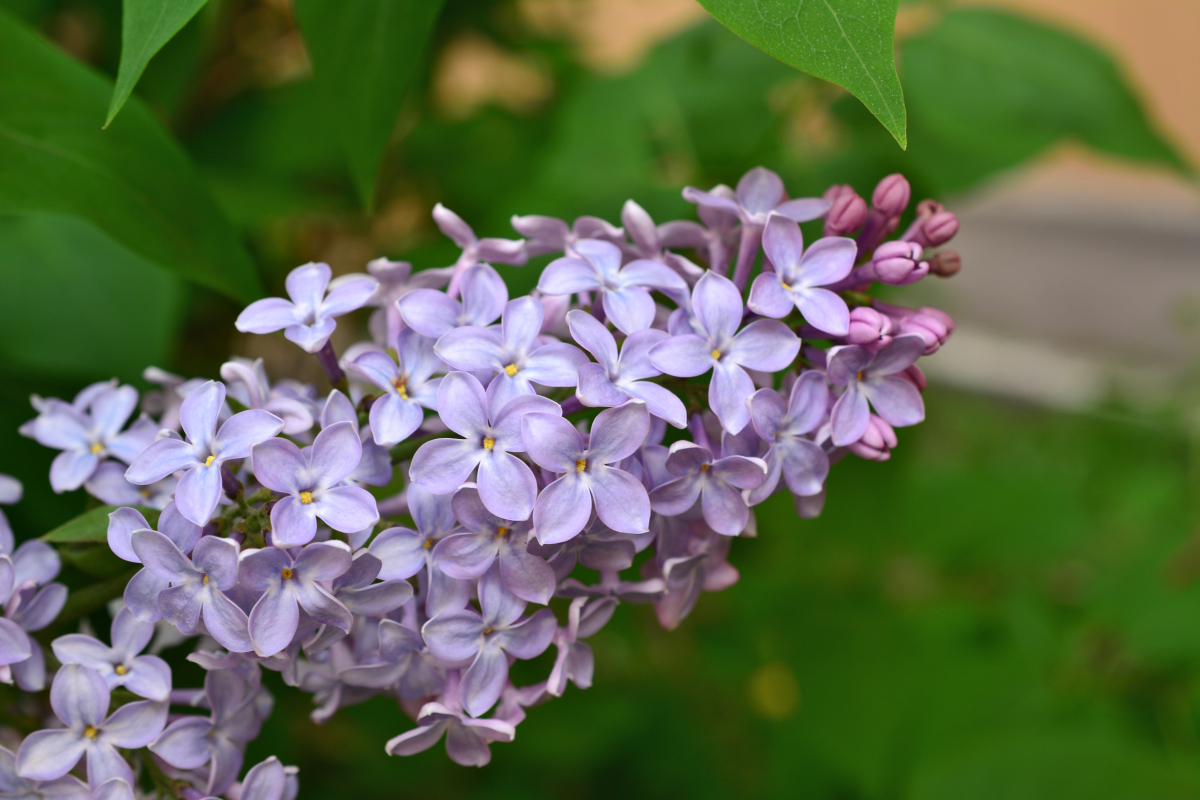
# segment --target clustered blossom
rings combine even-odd
[[[733,538],[755,534],[755,507],[778,493],[792,497],[800,517],[820,514],[830,466],[848,455],[883,461],[899,441],[894,429],[922,422],[924,377],[916,362],[945,344],[954,322],[936,308],[907,309],[872,299],[873,284],[901,285],[958,270],[958,255],[937,248],[958,230],[955,215],[926,200],[901,238],[886,242],[910,204],[909,184],[898,174],[882,180],[868,203],[848,186],[834,186],[821,198],[789,198],[776,173],[757,167],[732,188],[685,189],[701,220],[657,223],[632,200],[621,211],[622,228],[596,218],[513,217],[522,240],[479,238],[463,220],[439,204],[434,221],[463,251],[452,267],[414,272],[408,263],[375,260],[366,274],[334,277],[326,264],[304,264],[286,278],[289,298],[259,300],[237,318],[239,331],[283,334],[319,359],[331,381],[328,389],[268,377],[261,361],[230,360],[215,381],[147,372],[161,386],[129,428],[138,393],[113,381],[88,387],[71,402],[34,397],[36,415],[21,432],[60,452],[49,474],[55,492],[80,488],[119,507],[109,515],[107,541],[115,556],[142,567],[127,584],[107,643],[84,631],[54,638],[50,663],[30,633],[54,622],[66,600],[54,548],[35,540],[15,548],[7,520],[0,514],[0,678],[33,692],[51,683],[48,709],[60,723],[28,735],[15,753],[0,749],[0,792],[33,796],[122,798],[148,781],[190,798],[292,800],[297,772],[271,758],[242,774],[243,753],[272,710],[262,669],[314,695],[314,722],[377,694],[392,695],[416,724],[385,744],[388,754],[412,754],[441,742],[456,763],[480,766],[490,761],[490,743],[511,741],[528,708],[593,682],[593,654],[587,642],[623,603],[650,603],[664,628],[677,627],[705,591],[722,591],[740,579],[728,556]],[[169,663],[144,651],[162,622],[199,641],[188,659],[208,671],[203,688],[175,688]],[[512,298],[490,262],[518,265],[554,253],[530,296]],[[338,357],[329,341],[336,318],[372,307],[371,337]],[[517,687],[509,668],[554,646],[556,657],[544,681]],[[0,504],[19,501],[21,485],[0,475]],[[825,234],[806,245],[800,222]],[[565,620],[548,605],[562,597]]]

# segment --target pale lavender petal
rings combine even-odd
[[[466,249],[474,245],[477,241],[475,234],[468,224],[459,215],[437,202],[432,212],[433,219],[442,233],[452,240],[459,248]]]
[[[374,497],[364,489],[353,486],[339,486],[323,491],[312,504],[314,513],[333,529],[345,533],[350,533],[366,529],[379,521],[379,515]]]
[[[304,545],[311,541],[315,536],[317,528],[316,518],[317,514],[316,503],[304,504],[296,495],[290,495],[276,502],[270,513],[272,536],[272,540],[277,546],[288,547]]]
[[[739,366],[728,364],[720,367],[714,371],[708,394],[710,407],[720,420],[723,427],[732,434],[740,433],[750,420],[748,402],[755,390],[754,384],[746,372]]]
[[[267,298],[256,301],[247,307],[240,313],[235,322],[237,330],[244,333],[265,334],[274,332],[302,321],[294,304],[282,298]]]
[[[656,487],[648,496],[653,510],[661,514],[675,516],[683,513],[694,505],[700,493],[700,480],[698,476],[693,474],[673,480]]]
[[[364,588],[352,591],[344,591],[339,597],[344,606],[352,613],[372,617],[382,616],[402,606],[412,598],[414,593],[411,583],[403,580],[391,580],[374,583]]]
[[[760,459],[734,455],[719,460],[713,463],[710,470],[710,474],[713,478],[725,481],[740,489],[752,489],[762,484],[766,475],[766,464]]]
[[[482,715],[496,703],[508,678],[508,664],[503,652],[500,648],[494,645],[485,645],[479,652],[475,659],[463,675],[460,687],[460,697],[466,711],[474,716]]]
[[[543,559],[525,551],[523,543],[519,548],[511,548],[500,558],[500,574],[505,587],[518,597],[527,601],[546,605],[554,593],[556,581],[554,571]]]
[[[817,370],[805,371],[793,384],[788,401],[788,412],[791,417],[791,429],[797,433],[807,433],[817,428],[824,422],[829,403],[829,393],[824,374]]]
[[[152,655],[144,655],[134,659],[122,682],[124,686],[135,694],[152,700],[165,701],[169,698],[172,686],[172,674],[169,665],[159,657]]]
[[[767,218],[762,237],[762,247],[767,257],[775,267],[775,272],[786,281],[795,281],[798,266],[803,254],[803,237],[798,224],[789,217],[777,214],[770,214]],[[773,314],[769,316],[783,316]]]
[[[527,351],[540,330],[545,309],[536,298],[525,296],[511,301],[506,305],[501,324],[502,338],[505,347],[512,352],[519,353]]]
[[[285,338],[301,347],[306,352],[315,353],[323,347],[336,328],[336,322],[330,318],[322,318],[312,325],[294,325],[287,327],[284,331]]]
[[[117,436],[136,406],[139,393],[131,386],[121,386],[97,395],[91,406],[93,428],[101,437],[104,442]]]
[[[90,800],[136,800],[130,783],[120,777],[113,777],[100,784],[90,796]],[[68,793],[62,796],[45,792],[46,800],[67,800],[74,795]],[[42,787],[44,792],[46,787]]]
[[[385,746],[385,751],[392,755],[413,755],[424,751],[435,745],[441,738],[449,723],[443,719],[428,725],[419,726],[411,730],[390,739]]]
[[[154,443],[134,460],[125,473],[125,479],[134,484],[141,485],[152,484],[179,470],[188,468],[203,463],[198,460],[193,446],[179,439],[165,438]]]
[[[448,428],[466,439],[481,436],[488,425],[486,397],[482,385],[474,376],[464,372],[450,372],[442,380],[438,390],[437,404],[439,415]]]
[[[433,494],[411,483],[407,490],[409,510],[418,530],[434,534],[450,531],[456,525],[456,521],[450,498]]]
[[[561,387],[576,386],[578,368],[590,362],[584,352],[573,345],[560,342],[555,342],[541,346],[528,355],[521,366],[521,373],[526,380],[548,386]]]
[[[66,601],[68,592],[66,587],[59,583],[51,583],[41,588],[13,614],[13,621],[17,622],[26,632],[33,632],[43,629],[56,618]]]
[[[319,623],[334,626],[348,633],[354,618],[346,607],[317,584],[310,581],[299,581],[295,587],[295,594],[299,603],[310,616]]]
[[[483,326],[489,325],[502,315],[509,298],[507,288],[503,280],[493,268],[485,263],[471,268],[464,273],[461,285],[463,313],[465,324]]]
[[[556,473],[574,472],[576,466],[576,462],[583,457],[584,450],[582,439],[571,423],[561,417],[543,413],[529,413],[522,417],[522,435],[527,451],[534,462],[543,468]]]
[[[208,601],[204,604],[203,613],[205,626],[213,638],[223,647],[231,652],[248,652],[255,649],[248,631],[248,618],[244,611],[219,590],[210,590]]]
[[[82,728],[88,725],[99,726],[109,709],[110,691],[104,679],[94,671],[77,664],[69,664],[61,668],[56,676],[51,689],[50,702],[57,717],[69,727]]]
[[[34,780],[49,780],[61,777],[71,770],[85,753],[87,740],[79,733],[71,730],[38,730],[28,736],[21,745],[16,757],[16,772],[23,777]]]
[[[353,563],[350,551],[342,542],[327,542],[306,547],[296,559],[293,567],[307,580],[331,581],[344,575],[349,571]]]
[[[878,415],[890,424],[897,427],[917,424],[925,419],[923,400],[920,393],[913,384],[901,377],[888,375],[881,377],[873,377],[861,383],[861,390],[867,397]]]
[[[795,494],[801,496],[813,496],[820,493],[830,468],[829,459],[823,449],[812,442],[805,440],[797,440],[783,445],[782,464],[784,475],[789,489]]]
[[[613,336],[602,323],[586,312],[577,309],[567,313],[566,319],[573,339],[596,358],[597,362],[610,372],[616,372],[618,360],[618,349]]]
[[[785,324],[776,320],[757,320],[744,327],[730,342],[722,360],[730,360],[747,368],[767,372],[774,372],[788,368],[799,352],[800,340]]]
[[[139,701],[126,704],[115,710],[105,722],[102,729],[102,736],[108,742],[118,747],[133,749],[145,747],[161,733],[165,725],[169,706],[166,702],[148,701]]]
[[[894,337],[892,342],[877,353],[866,368],[865,372],[868,376],[891,375],[902,371],[913,364],[925,349],[925,341],[920,335],[910,334]]]
[[[644,443],[649,430],[649,415],[645,402],[631,401],[623,405],[600,412],[593,422],[587,453],[588,461],[598,464],[616,463],[632,455]]]
[[[191,563],[167,537],[155,531],[146,529],[133,532],[131,539],[131,547],[140,562],[153,574],[163,580],[180,582],[193,572],[194,568]]]
[[[462,305],[442,292],[431,289],[415,289],[396,301],[396,306],[404,320],[412,329],[426,336],[436,338],[444,335],[458,326],[463,312]],[[477,325],[487,325],[491,320],[484,322],[471,322]]]
[[[324,429],[316,436],[311,454],[311,473],[316,484],[326,486],[336,484],[351,474],[361,461],[362,455],[362,447],[356,424],[342,421]],[[353,529],[358,530],[365,526]]]
[[[251,768],[243,780],[240,800],[284,800],[284,795],[287,784],[287,776],[283,767],[276,757],[272,756]]]
[[[578,383],[576,395],[585,406],[594,407],[609,407],[619,405],[627,399],[625,391],[616,387],[610,379],[605,367],[596,363],[589,363],[580,368],[578,372]]]
[[[306,485],[305,476],[308,470],[308,463],[297,446],[289,440],[281,438],[274,438],[258,444],[252,449],[252,462],[255,479],[268,489],[289,494],[294,494],[311,487]]]
[[[454,370],[477,370],[502,369],[505,365],[506,352],[503,344],[497,335],[487,328],[471,326],[465,326],[450,331],[438,339],[435,349],[437,356]]]
[[[870,362],[870,357],[864,349],[857,345],[836,346],[829,350],[827,355],[826,370],[830,382],[836,385],[844,386],[857,379],[857,374],[863,371]]]
[[[319,314],[326,317],[334,317],[341,316],[364,306],[371,298],[380,284],[372,278],[362,277],[347,280],[339,283],[336,287],[332,289],[320,304]]]
[[[601,287],[601,280],[596,268],[582,259],[568,256],[554,260],[543,271],[538,284],[538,289],[545,294],[554,296],[559,295],[567,295],[585,291],[591,291]]]
[[[149,747],[151,751],[173,766],[180,769],[195,769],[208,762],[211,755],[212,741],[209,736],[214,724],[209,717],[193,716],[184,716],[172,722]]]
[[[852,444],[862,437],[866,430],[869,422],[869,411],[867,398],[859,383],[855,382],[838,398],[833,407],[831,417],[832,440],[835,445],[842,446]]]
[[[743,312],[742,296],[732,281],[714,272],[706,272],[693,289],[692,308],[699,322],[716,343],[726,342],[734,335],[741,323]]]
[[[664,331],[650,329],[632,333],[625,340],[622,346],[619,361],[619,377],[622,381],[639,380],[660,375],[661,371],[651,363],[649,352],[656,344],[669,338],[669,334]]]
[[[525,448],[521,435],[521,420],[528,413],[546,413],[561,417],[561,406],[548,398],[536,395],[522,395],[507,401],[500,405],[502,398],[497,394],[493,394],[494,381],[488,392],[488,400],[491,416],[491,436],[495,441],[494,447],[508,452],[523,452]]]
[[[701,506],[705,522],[715,531],[723,535],[736,536],[744,530],[749,517],[749,510],[740,492],[728,484],[717,482],[710,482],[701,493]]]
[[[589,471],[591,480],[591,492],[595,499],[596,512],[602,522],[612,530],[624,533],[642,533],[647,532],[651,508],[646,490],[638,480],[623,470],[607,467],[598,467]]]
[[[756,277],[752,285],[747,305],[750,310],[757,314],[773,318],[780,319],[788,315],[794,306],[792,296],[782,287],[782,279],[778,273],[762,273]]]
[[[285,288],[289,297],[299,306],[315,310],[320,304],[332,276],[332,271],[328,264],[317,262],[310,262],[291,270],[285,280]]]
[[[646,290],[637,287],[605,291],[602,299],[605,313],[617,328],[626,334],[649,328],[654,319],[656,306],[654,300]]]
[[[797,222],[804,222],[817,219],[826,214],[833,203],[823,198],[798,198],[781,203],[774,208],[776,213],[787,217]]]
[[[218,418],[225,401],[226,390],[222,382],[208,381],[186,397],[180,406],[179,415],[181,425],[188,440],[198,447],[205,449],[209,448],[213,434],[216,430]]]
[[[687,292],[687,283],[672,269],[661,262],[647,259],[637,259],[621,268],[618,278],[619,285],[623,287],[636,286],[658,289],[663,292],[678,297]]]
[[[575,475],[573,464],[570,473],[565,477],[555,481],[545,488],[538,497],[533,512],[533,521],[538,540],[541,544],[555,544],[569,540],[582,531],[590,516],[592,508],[592,496],[584,482]]]
[[[413,457],[410,474],[412,480],[434,494],[450,494],[467,481],[480,459],[482,450],[479,444],[470,441],[451,439],[436,439],[422,445]]]
[[[844,300],[834,292],[819,288],[798,288],[791,292],[797,307],[808,323],[819,330],[835,336],[844,336],[848,333],[850,321],[849,310]]]
[[[32,654],[32,649],[30,639],[22,628],[11,620],[0,618],[0,665],[6,665],[19,663],[29,659]]]
[[[57,494],[77,489],[87,481],[95,471],[100,462],[100,456],[88,450],[64,450],[55,457],[51,465],[49,477],[52,488]]]
[[[176,490],[175,500],[177,508],[184,517],[200,526],[206,524],[217,506],[222,492],[222,480],[220,475],[219,462],[215,462],[213,466],[205,467],[201,465],[186,472],[180,480]]]
[[[430,620],[422,627],[422,635],[432,654],[440,660],[451,663],[470,658],[478,652],[482,639],[485,625],[479,615],[468,610],[442,612]]]
[[[743,175],[736,186],[736,196],[741,206],[752,214],[765,214],[775,208],[784,198],[784,186],[779,176],[770,170],[760,166],[752,169]]]
[[[681,194],[686,201],[723,211],[735,216],[739,215],[741,210],[739,204],[733,200],[716,194],[699,190],[692,187],[685,187]]]
[[[715,361],[712,355],[713,347],[705,338],[692,334],[684,334],[666,339],[653,346],[649,352],[649,358],[654,367],[663,373],[679,377],[696,377],[712,369]]]
[[[131,578],[124,591],[123,596],[127,607],[142,620],[152,622],[159,620],[162,616],[158,606],[158,598],[163,591],[168,588],[168,581],[155,575],[149,569],[142,569]]]
[[[248,554],[239,561],[239,578],[242,585],[256,592],[270,591],[278,587],[281,581],[281,570],[293,568],[293,560],[287,551],[272,547],[263,549]]]
[[[503,633],[501,639],[502,645],[505,650],[518,658],[527,660],[537,657],[549,647],[556,627],[556,622],[553,612],[543,608],[527,619]]]
[[[406,579],[416,574],[425,566],[426,560],[425,537],[408,528],[394,527],[380,532],[369,546],[369,551],[381,561],[382,565],[379,575],[380,579]]]
[[[256,409],[241,412],[232,416],[222,424],[213,442],[214,453],[222,459],[243,458],[249,456],[253,446],[261,442],[271,439],[282,431],[284,421],[267,411]]]
[[[800,260],[796,281],[802,286],[823,286],[836,283],[847,277],[852,269],[857,255],[857,244],[854,240],[843,237],[824,237],[813,243]]]
[[[649,413],[666,421],[680,429],[686,427],[686,411],[681,399],[667,388],[647,381],[637,381],[629,383],[624,383],[620,386],[630,397],[641,400],[646,403]]]
[[[249,616],[249,633],[254,646],[254,650],[260,657],[269,657],[281,651],[288,646],[295,634],[299,620],[299,608],[295,597],[289,592],[279,589],[273,589],[267,591],[256,603]]]
[[[788,410],[787,406],[779,393],[772,389],[767,388],[759,390],[752,395],[750,402],[751,421],[757,434],[765,441],[773,442]],[[797,379],[796,386],[802,382]],[[814,370],[807,374],[815,374]]]
[[[532,512],[537,493],[537,484],[533,474],[526,464],[512,454],[493,451],[479,460],[478,485],[481,499],[489,511],[504,519],[519,520],[528,519]]]

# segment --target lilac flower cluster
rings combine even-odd
[[[625,203],[619,228],[596,218],[513,217],[522,240],[479,239],[461,218],[439,205],[434,221],[463,251],[453,267],[413,273],[409,264],[376,259],[365,274],[333,277],[325,264],[304,264],[287,277],[288,296],[251,303],[235,323],[241,332],[283,334],[319,359],[333,386],[326,394],[296,381],[270,382],[260,362],[230,361],[217,381],[187,380],[153,369],[145,377],[161,386],[126,430],[138,400],[133,388],[108,382],[87,388],[72,402],[33,398],[38,415],[21,432],[60,452],[49,477],[59,493],[80,487],[114,507],[106,534],[113,554],[141,568],[126,586],[109,645],[82,633],[58,637],[50,703],[62,726],[29,734],[16,754],[0,753],[0,792],[63,785],[63,796],[119,797],[137,782],[133,764],[177,796],[275,800],[295,795],[295,772],[268,759],[236,783],[244,750],[272,708],[262,668],[314,695],[314,721],[380,693],[394,697],[417,725],[385,744],[389,754],[414,754],[442,740],[457,764],[486,765],[492,742],[512,740],[527,708],[592,682],[593,658],[586,640],[604,627],[620,603],[651,603],[663,627],[677,627],[703,592],[724,590],[740,578],[727,558],[733,537],[755,535],[754,506],[786,490],[802,518],[820,514],[829,467],[848,454],[884,462],[897,444],[896,428],[922,422],[924,377],[916,362],[945,343],[954,322],[938,309],[893,307],[870,296],[874,284],[903,285],[957,269],[957,255],[932,251],[954,236],[957,218],[925,200],[907,231],[889,242],[911,199],[905,178],[889,175],[866,201],[847,186],[834,186],[821,198],[789,199],[777,174],[757,167],[733,189],[684,190],[703,220],[657,224],[633,200]],[[0,626],[0,675],[34,691],[46,681],[42,652],[27,633],[52,622],[65,600],[53,549],[34,541],[13,552],[11,534],[0,516],[0,596],[9,597]],[[201,639],[189,659],[208,671],[203,689],[175,689],[167,662],[142,654],[157,624]],[[513,299],[490,262],[514,265],[554,252],[531,295]],[[337,355],[329,341],[339,317],[371,307],[370,338]],[[514,661],[536,659],[554,646],[545,680],[518,688],[508,675]],[[19,491],[0,479],[0,503],[17,500]],[[68,774],[86,755],[88,786]],[[112,692],[139,696],[109,713]],[[801,222],[824,234],[806,246]]]

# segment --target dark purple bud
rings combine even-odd
[[[890,285],[903,285],[915,282],[925,276],[929,270],[929,263],[920,261],[923,249],[916,243],[897,240],[884,243],[877,248],[873,257],[872,266],[880,281]]]
[[[941,211],[934,214],[924,221],[921,228],[925,246],[930,247],[940,246],[951,239],[957,232],[959,225],[957,217],[953,212]]]
[[[862,458],[882,462],[890,459],[891,449],[897,445],[898,441],[893,428],[886,422],[874,414],[870,414],[866,431],[858,441],[848,446],[849,451]]]
[[[850,311],[850,325],[846,340],[849,344],[865,345],[880,344],[886,344],[893,326],[890,318],[867,306],[860,306]]]
[[[957,252],[951,251],[943,251],[935,254],[930,260],[930,272],[941,277],[949,277],[958,273],[961,268],[961,257]]]
[[[824,236],[846,236],[861,227],[866,218],[868,210],[866,203],[849,185],[833,185],[825,193],[823,197],[833,203],[825,218]]]
[[[876,187],[872,195],[872,203],[873,207],[889,217],[899,217],[908,206],[911,196],[911,189],[909,183],[903,175],[896,173],[883,178]]]
[[[234,500],[242,489],[242,485],[234,475],[227,463],[221,463],[220,474],[223,492],[230,500]]]

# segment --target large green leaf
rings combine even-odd
[[[85,218],[124,247],[165,270],[246,301],[262,294],[258,277],[243,246],[197,176],[188,158],[162,125],[140,102],[133,100],[107,131],[99,128],[112,90],[107,80],[65,55],[6,12],[0,12],[0,214],[44,213]]]
[[[906,116],[904,94],[896,73],[893,45],[897,0],[754,0],[700,0],[701,4],[724,25],[747,41],[793,67],[846,88],[873,113],[903,148],[907,147]]]
[[[443,0],[296,0],[295,7],[313,61],[315,78],[322,93],[323,115],[310,123],[334,125],[338,131],[350,173],[365,205],[371,205],[379,165],[391,136],[404,95],[420,63],[429,36]]]
[[[113,506],[102,506],[85,512],[42,536],[43,541],[58,544],[82,544],[107,542],[107,532],[110,514],[117,508]],[[136,508],[152,527],[156,525],[160,512],[150,508]]]
[[[109,125],[126,102],[151,58],[206,4],[207,0],[124,0],[122,22],[122,45],[119,69],[104,127]]]

